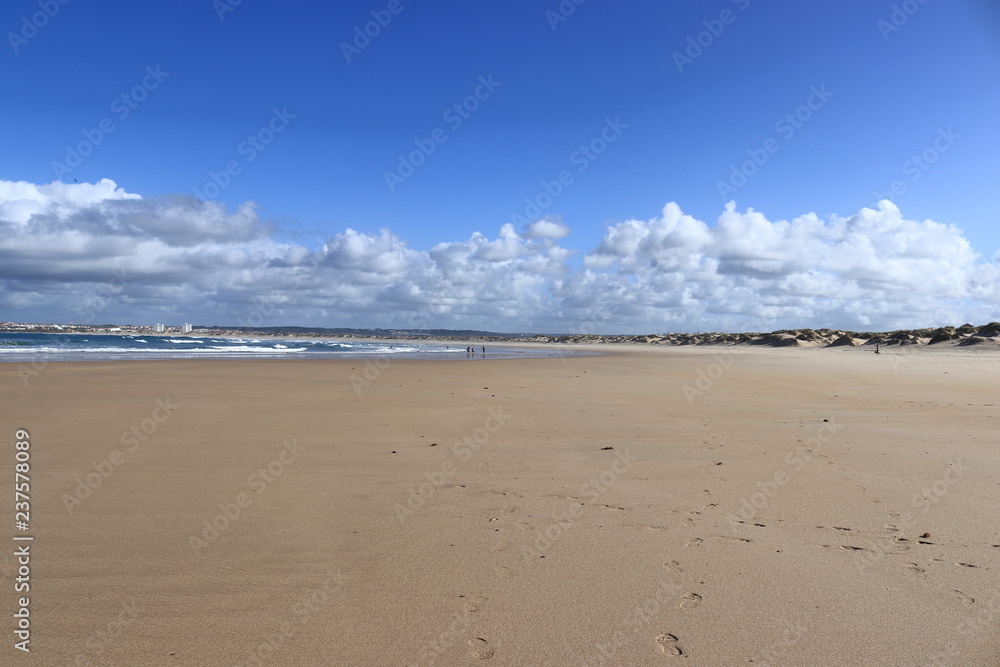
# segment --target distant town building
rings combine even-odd
[[[164,333],[165,329],[164,325],[161,323],[157,323],[154,327],[154,332],[157,333]]]
[[[192,331],[192,325],[189,323],[184,323],[182,326],[182,333],[191,333]]]

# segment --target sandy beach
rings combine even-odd
[[[29,665],[938,665],[1000,664],[1000,521],[1000,460],[997,455],[1000,356],[994,351],[898,349],[876,356],[863,349],[656,348],[611,346],[607,355],[527,360],[220,360],[51,363],[24,380],[15,364],[0,365],[4,479],[13,487],[17,429],[30,433],[30,654],[17,650],[10,614],[18,612],[18,558],[10,546],[0,558],[0,588],[8,623],[0,663]],[[12,487],[1,504],[14,545],[14,496]]]

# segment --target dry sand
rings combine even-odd
[[[34,665],[761,665],[995,665],[999,663],[1000,466],[997,448],[1000,358],[993,352],[897,350],[876,357],[866,350],[616,348],[607,356],[525,360],[391,361],[379,370],[358,360],[208,361],[50,363],[24,388],[15,363],[0,366],[4,483],[13,486],[15,429],[28,429],[31,437],[31,653],[13,649],[16,563],[11,546],[0,559],[0,597],[7,620],[0,663]],[[14,513],[12,488],[0,493],[10,545]]]

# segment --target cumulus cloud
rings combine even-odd
[[[568,331],[757,330],[801,326],[876,329],[1000,319],[1000,270],[996,255],[986,261],[973,250],[958,227],[929,220],[909,220],[888,200],[850,216],[821,219],[811,212],[789,221],[769,221],[763,213],[728,204],[712,225],[695,219],[670,202],[652,220],[629,219],[608,227],[597,244],[573,263],[579,250],[560,245],[571,231],[561,220],[537,220],[520,233],[510,224],[501,226],[494,239],[477,230],[465,240],[443,240],[428,251],[416,251],[393,229],[370,234],[344,228],[313,248],[276,240],[275,226],[261,219],[250,201],[230,213],[221,204],[180,196],[151,199],[128,193],[106,178],[95,184],[0,182],[0,303],[5,319],[58,322],[194,322],[210,324],[449,328],[477,328],[504,331]]]
[[[628,220],[609,228],[597,249],[583,258],[586,269],[596,274],[599,283],[587,286],[598,293],[621,290],[619,276],[629,276],[629,297],[647,306],[648,316],[655,317],[653,305],[665,292],[689,296],[688,306],[705,322],[732,322],[731,314],[777,321],[795,326],[913,326],[934,324],[955,301],[996,299],[995,265],[983,264],[957,227],[930,221],[905,220],[896,205],[884,200],[876,210],[865,208],[852,217],[834,217],[824,222],[811,213],[789,221],[771,221],[753,208],[741,213],[730,202],[712,227],[683,214],[675,203],[667,204],[660,217],[645,221]]]
[[[571,231],[569,227],[558,220],[543,219],[530,224],[526,233],[526,237],[535,239],[540,238],[561,239],[569,235]]]

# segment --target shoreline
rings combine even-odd
[[[328,341],[344,342],[355,341],[383,341],[389,343],[438,343],[462,345],[490,343],[494,345],[521,344],[565,345],[572,344],[652,345],[670,347],[747,345],[765,347],[811,348],[816,347],[933,347],[975,347],[985,345],[985,349],[1000,349],[1000,321],[978,326],[969,324],[876,332],[859,332],[842,329],[786,329],[769,332],[731,333],[722,332],[600,335],[596,334],[523,334],[509,335],[484,332],[484,336],[418,335],[392,336],[350,331],[335,333],[264,331],[235,332],[225,329],[213,329],[184,333],[180,332],[116,331],[57,332],[16,329],[4,329],[0,333],[28,333],[72,336],[77,335],[97,335],[131,337],[143,336],[238,339],[251,338],[275,340]],[[31,325],[45,327],[58,325]]]
[[[718,345],[663,347],[596,343],[560,345],[558,350],[547,344],[495,346],[526,354],[496,353],[475,353],[467,356],[464,350],[431,353],[407,352],[388,354],[379,352],[250,354],[241,353],[221,354],[158,356],[156,352],[145,354],[100,355],[44,354],[22,359],[0,359],[0,367],[17,365],[39,367],[62,364],[122,363],[207,362],[307,362],[358,361],[362,363],[405,361],[435,362],[439,363],[563,359],[579,357],[627,355],[661,357],[729,357],[754,356],[808,360],[828,356],[860,359],[869,357],[871,365],[883,362],[891,368],[913,360],[973,357],[980,360],[1000,363],[1000,347],[950,348],[939,347],[890,349],[876,356],[872,350],[844,348],[777,348],[734,345]]]

